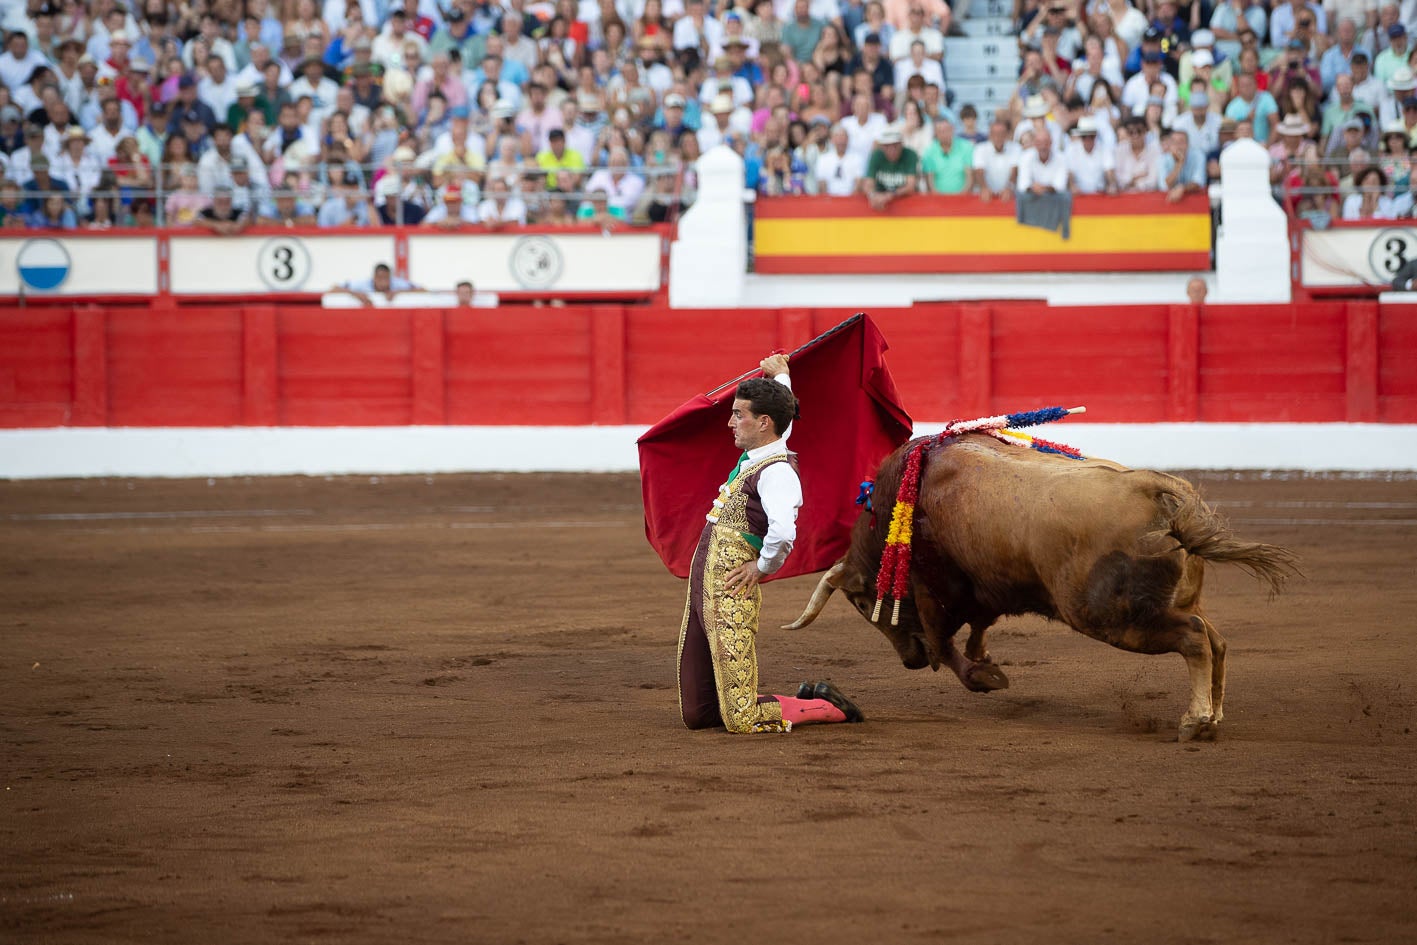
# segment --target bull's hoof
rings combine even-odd
[[[1006,689],[1010,686],[1008,678],[997,665],[991,662],[982,662],[975,664],[968,669],[962,681],[970,691],[979,692],[985,692]]]
[[[1194,740],[1205,741],[1213,741],[1218,737],[1219,724],[1218,720],[1208,717],[1192,719],[1183,718],[1179,728],[1177,740],[1182,743]]]

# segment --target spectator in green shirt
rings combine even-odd
[[[547,134],[549,147],[536,155],[537,165],[548,171],[547,186],[549,190],[565,193],[572,193],[578,191],[582,174],[586,169],[585,161],[581,153],[565,147],[565,132],[561,129],[551,129]]]
[[[939,194],[958,194],[971,190],[973,182],[973,145],[969,140],[956,139],[953,124],[942,119],[934,123],[935,138],[926,149],[922,161],[922,171],[928,191]]]
[[[898,128],[889,125],[880,135],[877,148],[871,153],[865,175],[861,180],[861,191],[868,199],[872,208],[883,212],[895,200],[916,192],[919,172],[919,159],[916,153],[903,145],[903,138]]]

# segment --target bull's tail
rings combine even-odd
[[[1190,554],[1211,562],[1236,564],[1269,587],[1271,596],[1279,593],[1290,576],[1300,574],[1296,555],[1284,548],[1271,544],[1242,541],[1234,537],[1224,519],[1188,487],[1163,491],[1159,499],[1169,519],[1169,534]]]

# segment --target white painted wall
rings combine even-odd
[[[646,428],[637,426],[588,427],[390,427],[368,428],[68,428],[0,431],[0,479],[91,477],[217,477],[243,475],[409,474],[493,471],[635,471],[638,467],[636,439]],[[1048,438],[1135,467],[1201,469],[1279,469],[1360,471],[1417,470],[1417,425],[1307,424],[1088,424],[1064,422],[1042,430]],[[943,424],[921,423],[917,433],[938,433]]]

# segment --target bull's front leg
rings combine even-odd
[[[912,582],[914,596],[927,647],[934,665],[943,664],[949,666],[967,689],[977,692],[985,692],[1008,688],[1009,682],[1006,676],[987,656],[982,660],[973,659],[958,650],[953,638],[964,623],[960,620],[951,618],[945,614],[925,587],[917,582]]]

